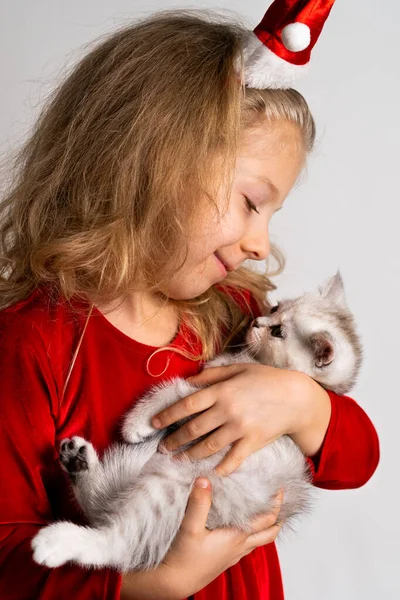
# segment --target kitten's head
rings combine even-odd
[[[362,360],[362,349],[353,318],[346,304],[342,279],[339,272],[315,292],[305,294],[295,299],[283,301],[271,309],[270,314],[254,320],[246,336],[246,343],[251,354],[261,363],[277,367],[304,372],[325,387],[340,394],[344,394],[354,385]]]

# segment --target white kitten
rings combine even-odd
[[[69,561],[88,566],[110,566],[122,571],[155,568],[165,556],[181,524],[194,480],[201,475],[211,480],[213,499],[207,522],[208,529],[232,525],[249,532],[252,516],[272,510],[274,497],[280,487],[284,489],[284,499],[279,518],[284,524],[283,529],[290,526],[294,517],[310,510],[312,488],[307,462],[299,448],[287,434],[248,457],[234,473],[222,479],[213,469],[229,450],[230,446],[205,459],[173,461],[173,453],[156,452],[161,439],[195,416],[181,421],[164,431],[155,430],[151,424],[152,417],[178,400],[204,387],[191,385],[179,377],[152,388],[127,415],[123,427],[123,438],[129,443],[112,445],[100,462],[91,443],[78,437],[62,441],[60,455],[61,463],[70,476],[76,496],[92,527],[85,527],[66,522],[59,522],[43,528],[32,541],[35,562],[54,568]],[[282,302],[267,315],[254,320],[246,335],[246,349],[238,354],[225,353],[208,362],[205,367],[247,362],[264,364],[304,372],[325,387],[340,393],[346,393],[354,383],[361,363],[361,347],[352,316],[346,306],[341,276],[338,272],[323,288],[295,299]],[[183,450],[198,442],[200,438],[179,449]]]

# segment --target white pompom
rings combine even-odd
[[[260,41],[253,31],[248,31],[243,39],[244,79],[246,86],[258,89],[287,89],[293,87],[298,79],[308,71],[309,63],[302,65],[294,64],[281,58]],[[240,67],[240,55],[236,56],[236,70],[239,78],[241,76]]]
[[[288,25],[283,28],[281,37],[284,45],[288,50],[293,52],[297,52],[301,51],[305,49],[310,45],[311,39],[310,31],[309,27],[305,24],[299,22],[295,22]]]

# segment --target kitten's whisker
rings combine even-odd
[[[233,345],[229,344],[229,348],[245,347],[245,344],[241,343],[239,344],[235,344]]]

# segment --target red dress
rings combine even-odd
[[[187,377],[200,371],[202,365],[172,352],[160,352],[150,360],[149,369],[153,374],[162,372],[168,359],[169,365],[162,377],[155,378],[147,374],[146,361],[154,348],[135,341],[118,330],[95,308],[90,319],[62,403],[60,398],[72,356],[81,334],[85,318],[70,309],[66,302],[50,302],[43,288],[38,288],[26,299],[0,312],[0,578],[0,599],[5,600],[90,600],[94,599],[115,600],[120,597],[121,576],[112,569],[86,569],[70,564],[54,569],[38,566],[32,559],[31,540],[41,526],[58,519],[67,519],[82,523],[83,518],[71,494],[69,483],[58,462],[58,446],[63,437],[79,435],[91,441],[100,454],[112,442],[120,439],[121,419],[134,402],[153,384],[176,375]],[[375,429],[365,412],[351,398],[330,393],[332,415],[323,445],[317,457],[309,459],[316,486],[329,489],[355,488],[364,485],[375,471],[379,460],[379,443]],[[275,543],[256,549],[193,596],[194,600],[282,600],[283,592],[280,569]],[[188,348],[188,341],[201,344],[182,323],[173,344]],[[254,316],[259,314],[254,301],[250,299]]]

